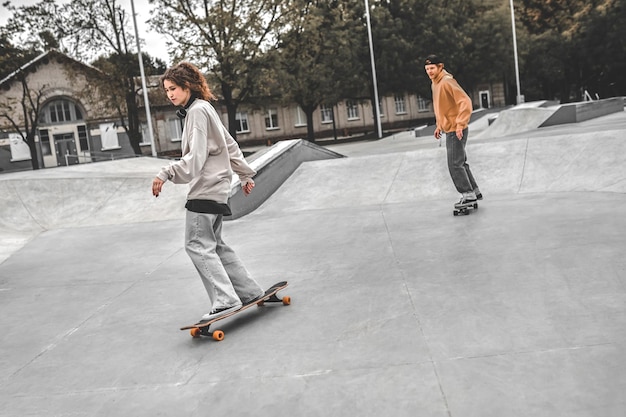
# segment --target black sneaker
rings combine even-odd
[[[233,306],[214,309],[211,312],[204,315],[201,320],[204,321],[208,321],[221,317],[238,310],[242,307],[242,304],[238,304]]]

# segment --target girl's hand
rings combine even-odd
[[[152,194],[156,197],[158,197],[162,189],[162,187],[164,183],[164,181],[163,181],[157,177],[155,177],[152,184]]]
[[[255,185],[254,181],[250,179],[244,184],[242,184],[242,189],[244,193],[246,196],[250,194],[255,186]]]

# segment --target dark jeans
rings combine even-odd
[[[453,182],[456,188],[459,193],[466,193],[474,191],[478,187],[467,163],[465,148],[468,136],[468,129],[463,130],[463,137],[460,141],[454,131],[446,133],[446,137],[447,159],[449,171]]]

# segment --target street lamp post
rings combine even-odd
[[[140,40],[138,32],[134,3],[134,0],[131,0],[131,6],[133,18],[136,39],[141,78],[143,95],[147,121],[149,140],[150,138],[152,156],[157,157],[154,139],[150,107],[147,88],[145,78],[145,73],[143,63],[141,50],[140,45]]]
[[[380,114],[378,93],[375,63],[372,37],[370,17],[368,1],[369,0],[365,0],[365,9],[367,25],[370,55],[371,60],[372,76],[374,93],[374,97],[375,103],[374,103],[376,122],[378,139],[382,138],[382,131]]]
[[[513,44],[514,52],[514,58],[516,79],[517,93],[516,100],[516,104],[520,104],[524,102],[524,98],[521,94],[520,81],[519,70],[518,57],[516,37],[516,31],[514,9],[513,0],[510,0],[511,17],[512,27]]]

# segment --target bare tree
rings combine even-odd
[[[27,80],[27,75],[24,70],[19,69],[12,78],[21,84],[22,94],[19,99],[10,99],[0,103],[0,118],[6,119],[27,145],[29,149],[31,157],[32,169],[36,170],[40,168],[35,138],[37,133],[39,112],[45,99],[44,92],[48,86],[43,85],[36,89],[30,89]],[[19,112],[14,110],[20,108]]]
[[[117,0],[74,0],[65,4],[58,4],[51,0],[44,0],[32,6],[12,6],[9,1],[6,7],[14,13],[7,23],[6,29],[13,37],[21,39],[23,43],[45,49],[52,39],[56,39],[58,47],[64,53],[78,60],[87,61],[99,57],[93,64],[103,71],[103,75],[92,79],[94,87],[99,89],[110,108],[117,109],[120,125],[124,128],[129,138],[131,146],[136,154],[141,154],[140,144],[142,139],[137,97],[137,87],[134,81],[139,72],[136,56],[133,49],[135,42],[131,27],[131,16],[118,4]],[[159,71],[164,69],[165,64],[157,60],[153,63],[150,57],[146,56],[144,62],[148,76],[153,68]]]
[[[285,29],[283,25],[285,15],[290,12],[291,0],[149,0],[158,7],[152,11],[151,26],[158,32],[168,36],[173,40],[167,44],[174,60],[188,59],[214,77],[221,90],[221,94],[228,112],[229,132],[236,138],[236,114],[238,105],[258,89],[263,87],[264,71],[267,67],[265,52],[276,47],[281,31]]]

